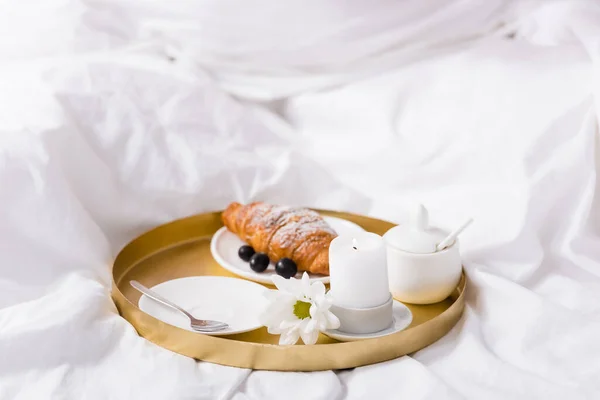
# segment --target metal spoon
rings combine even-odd
[[[208,333],[220,331],[229,328],[228,324],[218,321],[197,319],[187,311],[146,287],[137,281],[131,279],[130,285],[150,298],[174,309],[185,315],[190,319],[191,327],[195,331]]]

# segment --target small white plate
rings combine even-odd
[[[258,273],[252,270],[248,263],[239,258],[238,253],[239,248],[246,244],[235,234],[229,231],[226,227],[222,227],[213,236],[211,242],[211,252],[213,257],[222,267],[235,274],[253,281],[268,284],[272,284],[271,276],[276,275],[274,263],[272,263],[264,272]],[[327,223],[339,234],[350,234],[358,232],[364,232],[363,228],[356,224],[347,220],[334,217],[323,216]],[[309,273],[311,280],[329,283],[329,276],[318,275]],[[303,272],[299,271],[295,278],[300,278]]]
[[[236,278],[212,276],[196,276],[176,279],[164,282],[151,288],[154,291],[183,308],[199,319],[209,319],[225,322],[230,326],[227,330],[211,333],[202,333],[209,335],[229,335],[251,331],[260,328],[259,316],[266,305],[264,294],[266,288],[259,284]],[[138,303],[141,310],[164,322],[199,334],[191,328],[189,319],[182,314],[143,295],[142,295]]]
[[[347,342],[348,341],[353,341],[376,338],[392,334],[403,330],[409,326],[412,321],[412,313],[404,304],[394,299],[393,306],[393,323],[389,328],[376,332],[368,334],[354,334],[343,332],[336,330],[329,330],[322,333],[336,340]]]

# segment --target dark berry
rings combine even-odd
[[[255,253],[254,249],[250,246],[246,245],[239,247],[238,253],[239,257],[243,260],[247,262],[250,260],[250,259]]]
[[[269,257],[264,253],[255,253],[250,259],[250,263],[249,261],[250,267],[251,269],[256,272],[261,272],[265,271],[268,266],[270,262]]]
[[[277,263],[275,267],[276,273],[286,279],[288,279],[296,275],[297,271],[297,267],[296,263],[292,260],[288,258],[281,258]]]

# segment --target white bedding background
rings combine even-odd
[[[0,399],[538,399],[599,399],[600,393],[600,224],[598,128],[600,85],[600,2],[592,0],[534,1],[452,0],[444,1],[236,0],[168,2],[157,0],[15,0],[0,2]],[[289,373],[250,371],[197,362],[146,342],[117,314],[109,296],[111,263],[118,250],[132,238],[157,224],[193,214],[222,208],[229,202],[257,199],[352,211],[403,222],[409,204],[418,200],[428,206],[434,224],[451,229],[471,215],[475,220],[461,241],[470,286],[464,317],[445,338],[409,357],[343,372]]]

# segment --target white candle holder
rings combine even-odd
[[[330,309],[337,317],[340,321],[340,326],[337,330],[341,332],[356,334],[368,334],[377,332],[389,328],[393,322],[393,298],[390,293],[389,299],[384,303],[378,306],[367,308],[354,308],[341,306],[333,304]]]
[[[369,334],[384,330],[393,324],[393,299],[390,293],[386,257],[386,248],[382,237],[374,233],[368,232],[362,232],[352,235],[339,236],[332,240],[329,249],[330,282],[333,304],[330,310],[340,319],[340,327],[336,330],[350,334]]]

